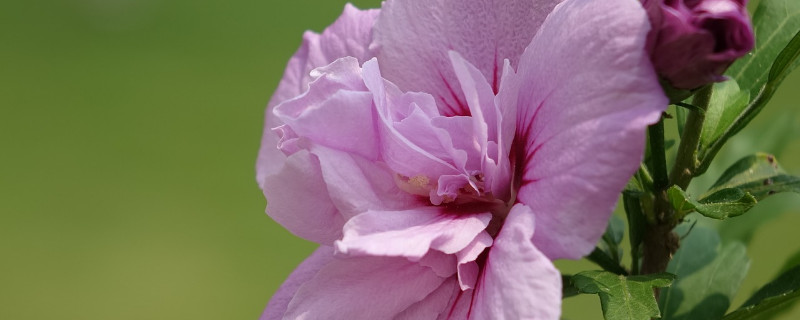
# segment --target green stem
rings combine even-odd
[[[664,126],[663,119],[659,119],[658,122],[648,127],[648,133],[650,145],[650,156],[652,165],[653,183],[653,190],[666,190],[668,183],[666,159],[665,154],[664,131]]]
[[[695,96],[694,101],[694,105],[704,111],[696,110],[690,111],[685,124],[675,163],[669,176],[669,180],[671,184],[676,185],[685,190],[688,186],[692,179],[697,173],[698,163],[697,156],[697,152],[702,130],[703,123],[705,119],[704,109],[706,110],[710,102],[712,94],[712,86],[710,85],[699,90]]]

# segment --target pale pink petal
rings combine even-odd
[[[326,246],[322,246],[317,249],[296,268],[289,276],[273,295],[260,318],[262,320],[278,320],[282,319],[289,303],[300,286],[314,277],[321,268],[333,259],[334,248]]]
[[[515,144],[515,166],[522,169],[517,200],[531,207],[536,216],[537,227],[533,242],[548,258],[578,258],[590,252],[603,232],[619,193],[641,161],[647,125],[656,121],[668,104],[644,49],[649,22],[638,0],[607,0],[603,1],[567,1],[558,6],[547,19],[521,59],[515,85],[519,86],[517,137]]]
[[[480,269],[478,265],[475,261],[484,250],[492,245],[493,241],[492,237],[488,233],[484,232],[476,237],[469,245],[457,253],[458,261],[457,269],[460,288],[465,290],[474,288],[478,278]]]
[[[414,195],[402,191],[395,182],[393,174],[384,164],[370,161],[362,157],[341,151],[320,146],[312,146],[310,150],[319,160],[322,176],[329,197],[345,221],[352,217],[369,210],[402,210],[418,207],[428,203]],[[298,201],[303,201],[301,197],[297,197]]]
[[[372,40],[372,27],[380,10],[368,10],[362,11],[347,3],[341,16],[320,35],[309,31],[305,33],[303,43],[290,60],[284,72],[283,78],[268,104],[265,119],[265,123],[261,145],[256,166],[257,174],[256,179],[262,189],[265,177],[278,171],[286,157],[275,148],[278,139],[271,130],[283,124],[271,113],[273,107],[287,100],[298,96],[307,90],[308,84],[312,79],[310,72],[314,69],[327,65],[339,58],[349,56],[357,58],[359,62],[363,62],[372,57],[367,48]]]
[[[468,289],[470,290],[460,291],[452,297],[444,311],[437,319],[442,320],[457,320],[470,319],[470,314],[473,301],[474,289]]]
[[[335,258],[326,265],[311,279],[301,286],[288,306],[284,319],[391,319],[418,302],[439,288],[447,278],[440,277],[431,269],[403,258],[387,257],[356,257],[354,258]]]
[[[514,113],[503,114],[497,103],[501,101],[495,95],[490,85],[478,69],[467,61],[455,51],[449,51],[450,59],[471,114],[472,125],[474,132],[471,137],[471,141],[480,152],[480,170],[483,175],[483,179],[488,187],[486,191],[491,192],[496,198],[508,200],[510,188],[511,172],[508,158],[510,145],[513,138],[513,130],[504,130],[504,116],[508,117],[506,127],[515,125]],[[514,105],[505,105],[506,109],[515,110]]]
[[[384,256],[401,256],[406,257],[413,261],[417,261],[425,255],[431,249],[450,254],[455,253],[463,249],[473,241],[487,226],[491,217],[490,213],[474,214],[449,214],[444,212],[444,208],[429,206],[403,211],[368,211],[349,220],[344,227],[344,237],[335,243],[336,250],[343,254],[355,256],[367,255]]]
[[[435,250],[431,250],[417,262],[421,265],[429,268],[434,271],[437,275],[443,278],[447,278],[454,275],[457,271],[455,266],[456,264],[456,260],[455,256]]]
[[[279,172],[265,178],[263,188],[264,195],[268,200],[266,212],[273,219],[294,234],[300,237],[317,243],[329,245],[342,236],[342,228],[345,222],[330,198],[324,182],[317,157],[304,150],[301,150],[287,158]]]
[[[517,203],[511,210],[487,257],[482,275],[477,286],[470,315],[472,319],[558,319],[560,314],[562,284],[560,274],[549,259],[534,246],[531,240],[534,230],[534,216],[528,207]]]
[[[313,73],[319,77],[310,84],[308,91],[275,107],[272,112],[284,123],[290,127],[296,135],[307,138],[316,144],[353,153],[374,161],[378,156],[377,135],[374,124],[373,97],[367,90],[361,77],[361,69],[356,58],[348,57],[337,60],[329,65],[314,70]]]
[[[528,0],[494,1],[474,0],[413,0],[403,1],[389,0],[384,3],[374,29],[374,42],[372,48],[378,58],[386,78],[405,91],[423,91],[434,95],[441,111],[448,115],[467,115],[469,111],[464,97],[456,87],[458,83],[448,57],[448,50],[457,51],[478,68],[496,91],[498,87],[504,59],[510,59],[514,65],[546,16],[559,1],[555,0],[532,1]]]
[[[459,173],[453,165],[436,156],[449,153],[435,149],[436,154],[416,144],[403,134],[395,127],[397,122],[413,114],[423,117],[432,117],[436,115],[435,103],[430,95],[424,94],[404,93],[392,84],[383,79],[376,60],[371,60],[363,64],[363,72],[365,84],[373,94],[378,118],[378,130],[380,138],[382,151],[382,158],[393,171],[410,178],[418,176],[424,176],[430,180],[442,175]],[[436,141],[440,141],[437,134]]]
[[[361,64],[372,57],[368,49],[372,39],[372,27],[380,10],[375,9],[365,10],[360,10],[350,4],[346,4],[343,12],[335,22],[324,30],[321,35],[307,30],[303,37],[303,42],[300,48],[289,61],[283,77],[268,106],[270,108],[284,101],[297,96],[306,91],[308,84],[313,80],[309,73],[313,70],[329,64],[342,57],[355,57]]]
[[[444,282],[434,291],[415,304],[410,306],[400,314],[393,319],[400,320],[435,319],[444,313],[451,299],[460,292],[457,284],[455,280],[451,278]]]

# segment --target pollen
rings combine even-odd
[[[428,177],[424,175],[418,175],[413,177],[408,180],[408,183],[415,187],[420,188],[427,188],[430,182],[430,181]]]

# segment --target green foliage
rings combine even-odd
[[[628,275],[628,272],[621,265],[621,261],[623,252],[620,246],[624,233],[625,224],[623,220],[616,216],[612,216],[607,227],[606,231],[597,246],[587,258],[588,260],[593,262],[605,270],[618,274]]]
[[[742,96],[749,95],[750,101],[743,109],[734,101],[724,106],[740,111],[731,122],[730,117],[735,115],[726,111],[715,123],[711,121],[703,126],[714,127],[713,132],[704,133],[705,140],[698,151],[699,166],[695,174],[700,175],[708,169],[712,160],[729,138],[735,135],[754,119],[767,104],[785,78],[800,62],[800,2],[795,0],[765,0],[760,2],[753,19],[756,36],[756,46],[752,53],[733,64],[727,74],[737,82],[743,93],[736,93],[732,90],[719,99],[729,99],[732,95],[735,100]]]
[[[692,200],[679,186],[672,186],[668,191],[668,197],[674,209],[676,210],[678,217],[682,217],[691,212],[695,211],[707,217],[720,220],[742,215],[754,206],[757,202],[753,196],[743,190],[736,188],[730,188],[722,189],[698,201]]]
[[[600,299],[603,313],[605,319],[630,319],[634,320],[656,318],[660,317],[659,309],[653,294],[653,287],[668,287],[676,279],[674,275],[666,273],[627,277],[604,271],[586,271],[572,276],[572,283],[581,293],[598,294]]]
[[[601,242],[600,248],[616,261],[618,263],[620,262],[623,254],[620,244],[622,241],[624,234],[625,224],[623,220],[614,214],[610,220]]]
[[[756,39],[756,46],[753,53],[740,59],[729,68],[727,74],[735,80],[743,90],[749,91],[751,97],[755,97],[770,78],[770,69],[781,51],[785,48],[795,34],[800,28],[800,1],[792,0],[761,0],[753,16],[753,22]]]
[[[728,308],[749,268],[750,262],[746,254],[746,249],[741,243],[735,242],[722,245],[719,236],[714,230],[702,227],[697,227],[692,229],[682,242],[681,246],[668,265],[667,272],[677,275],[677,279],[671,287],[662,291],[659,302],[662,308],[663,319],[718,319],[722,317]],[[686,234],[688,227],[684,225],[679,227],[677,232]]]
[[[795,266],[777,278],[760,289],[752,296],[737,310],[725,316],[722,320],[766,319],[771,317],[775,312],[792,304],[798,301],[800,297],[800,266]]]
[[[739,189],[750,194],[758,200],[762,200],[767,197],[773,194],[783,192],[791,192],[800,193],[800,178],[786,174],[772,155],[761,153],[757,153],[741,159],[729,167],[709,190],[704,198],[709,198],[714,194],[726,189],[733,188]]]
[[[741,90],[735,80],[730,80],[720,83],[714,84],[714,87],[710,103],[705,113],[705,119],[702,130],[700,143],[702,148],[708,147],[715,141],[720,138],[727,128],[731,126],[750,100],[750,96],[748,91]]]

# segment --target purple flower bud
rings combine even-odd
[[[648,37],[648,49],[657,72],[673,86],[682,89],[693,89],[709,83],[726,80],[722,73],[737,59],[748,53],[754,47],[754,37],[751,23],[746,8],[747,0],[643,0],[643,6],[647,9],[653,28]]]

